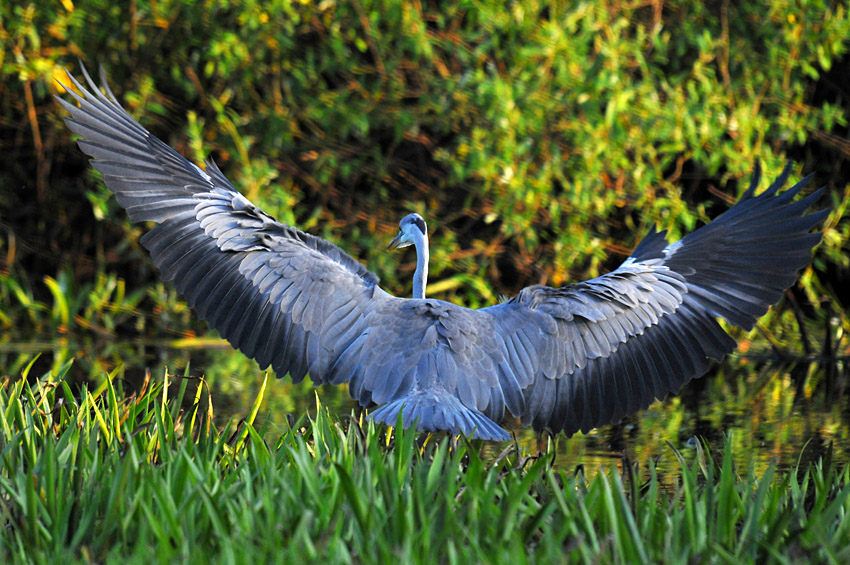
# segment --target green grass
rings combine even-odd
[[[424,436],[393,429],[394,435],[356,418],[336,418],[321,408],[316,418],[297,421],[272,445],[263,440],[266,430],[253,428],[263,391],[246,421],[217,430],[211,423],[213,415],[204,385],[191,394],[188,379],[174,378],[170,387],[149,380],[134,394],[124,393],[118,379],[107,378],[95,389],[73,390],[63,378],[71,364],[40,379],[5,380],[0,389],[0,455],[0,518],[3,522],[0,562],[244,562],[264,559],[273,562],[513,562],[753,562],[806,560],[841,563],[850,560],[850,470],[837,470],[828,458],[809,468],[781,472],[772,467],[762,475],[733,466],[729,445],[717,455],[700,448],[693,464],[671,447],[682,468],[673,481],[661,481],[650,467],[650,479],[639,485],[637,468],[627,464],[625,477],[608,469],[583,476],[552,467],[549,453],[533,459],[508,448],[499,458],[485,460],[479,454],[482,444],[458,438]]]

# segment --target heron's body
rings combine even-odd
[[[416,245],[418,259],[413,299],[397,298],[380,289],[377,277],[331,243],[278,222],[245,199],[210,161],[202,171],[151,135],[122,109],[110,91],[102,95],[86,74],[90,92],[75,81],[79,106],[60,100],[71,115],[67,125],[82,137],[79,144],[133,220],[158,223],[142,240],[166,280],[172,280],[187,302],[232,344],[261,365],[300,382],[308,372],[314,383],[349,383],[351,395],[364,406],[377,408],[370,414],[374,420],[394,425],[401,411],[405,427],[416,421],[419,429],[460,432],[486,439],[508,439],[499,423],[507,410],[528,426],[571,434],[621,419],[706,372],[711,359],[720,359],[737,345],[715,321],[719,317],[747,329],[792,285],[820,236],[809,232],[827,212],[804,215],[819,194],[792,201],[807,179],[778,195],[789,169],[764,194],[754,196],[759,173],[740,202],[716,220],[672,245],[653,230],[619,269],[592,280],[560,288],[529,286],[508,302],[478,310],[423,297],[427,276],[427,235],[424,221],[414,214],[403,219],[394,246]]]

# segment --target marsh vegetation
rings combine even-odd
[[[0,560],[16,562],[142,560],[385,562],[394,559],[448,562],[601,561],[850,561],[848,341],[850,288],[848,146],[850,13],[842,2],[537,2],[327,2],[85,3],[34,1],[0,3],[0,411]],[[236,186],[275,217],[335,242],[378,274],[387,291],[408,295],[414,258],[383,253],[401,217],[412,210],[427,216],[432,231],[430,295],[477,308],[534,283],[562,285],[612,270],[654,223],[675,239],[721,213],[743,192],[756,159],[772,179],[789,159],[827,188],[824,238],[794,288],[749,333],[733,332],[740,352],[678,395],[616,425],[565,440],[514,428],[517,441],[502,446],[373,428],[341,389],[275,380],[218,339],[158,277],[138,239],[145,226],[131,225],[66,132],[54,82],[80,55],[91,68],[102,64],[129,111],[154,133],[196,162],[211,154]]]

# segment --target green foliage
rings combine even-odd
[[[71,325],[80,325],[83,329],[114,336],[116,328],[122,324],[132,324],[141,330],[145,321],[136,308],[146,291],[139,288],[127,295],[125,281],[112,274],[99,273],[94,283],[85,285],[81,290],[73,288],[74,277],[69,270],[64,270],[56,279],[45,275],[43,282],[50,292],[52,302],[49,306],[35,298],[32,288],[22,287],[18,280],[27,281],[24,277],[17,278],[0,272],[0,293],[5,303],[11,305],[21,313],[40,331],[56,334],[65,334]]]
[[[809,329],[827,327],[841,347],[850,323],[834,298],[848,265],[850,191],[835,172],[846,166],[847,100],[835,86],[846,63],[850,21],[845,3],[800,2],[509,2],[289,1],[120,3],[25,0],[0,3],[0,339],[74,333],[181,337],[203,328],[170,286],[159,283],[137,240],[144,228],[131,225],[74,146],[51,95],[61,90],[54,81],[81,56],[90,68],[103,65],[120,100],[151,131],[195,161],[212,153],[232,182],[276,217],[338,243],[378,273],[388,291],[409,293],[412,256],[382,253],[401,216],[412,210],[426,214],[432,234],[432,294],[477,307],[532,283],[562,284],[612,269],[653,222],[678,236],[721,212],[741,191],[757,158],[772,178],[789,158],[815,168],[832,201],[821,248],[800,283],[813,305],[832,299],[839,324],[828,327],[825,308]],[[693,464],[677,458],[681,479],[669,485],[649,466],[649,480],[638,486],[634,472],[571,476],[552,465],[553,451],[536,462],[515,451],[495,459],[477,444],[405,434],[388,437],[368,423],[335,419],[323,410],[274,434],[269,423],[215,427],[203,386],[146,384],[134,394],[124,394],[118,370],[94,389],[72,390],[66,379],[75,350],[63,346],[50,374],[27,385],[28,355],[19,351],[4,374],[25,376],[0,388],[0,561],[217,560],[336,561],[757,561],[782,560],[849,561],[848,473],[829,464],[763,472],[734,466],[734,441],[716,458],[701,450]],[[745,337],[796,349],[795,313],[780,307],[763,320],[762,332]],[[674,435],[680,424],[664,409],[660,428]],[[231,356],[221,370],[256,371]],[[713,385],[738,398],[746,393],[720,380]],[[789,391],[785,381],[765,390]],[[708,419],[726,418],[719,407]]]
[[[204,384],[179,378],[168,388],[147,379],[136,393],[128,394],[111,374],[93,389],[72,390],[64,378],[71,364],[40,379],[5,381],[0,389],[0,518],[6,523],[0,538],[0,558],[5,562],[203,561],[346,562],[589,562],[657,562],[793,560],[801,555],[818,562],[846,562],[850,555],[850,470],[836,470],[829,454],[818,464],[782,472],[771,466],[763,475],[733,465],[731,440],[717,457],[699,447],[692,464],[673,448],[680,479],[666,485],[649,466],[649,479],[641,484],[636,466],[625,463],[622,475],[605,469],[571,475],[551,465],[551,452],[532,459],[509,448],[497,457],[484,457],[481,443],[381,429],[357,419],[339,420],[320,407],[315,418],[296,422],[270,444],[255,423],[263,391],[246,421],[217,430]]]
[[[726,181],[746,181],[756,159],[763,163],[768,177],[775,176],[786,159],[821,162],[820,175],[835,174],[836,143],[848,126],[843,99],[816,94],[836,63],[846,59],[850,20],[845,5],[821,2],[664,3],[663,10],[651,4],[542,1],[418,3],[377,0],[334,2],[163,2],[131,4],[129,12],[109,2],[60,3],[33,0],[0,6],[0,34],[7,48],[0,57],[0,107],[19,127],[0,181],[14,190],[0,194],[10,225],[0,237],[7,246],[21,239],[5,270],[34,302],[49,307],[54,288],[41,282],[72,265],[73,285],[83,287],[101,276],[152,282],[156,279],[136,241],[140,228],[131,228],[71,143],[51,94],[59,89],[54,82],[80,55],[92,67],[103,64],[117,93],[133,115],[183,153],[198,160],[211,153],[236,185],[274,216],[336,242],[377,272],[389,291],[407,293],[412,265],[410,255],[388,255],[382,251],[401,215],[412,209],[426,214],[433,236],[431,273],[435,295],[477,307],[537,281],[556,285],[596,275],[616,265],[653,222],[677,237],[720,212],[726,204],[710,205]],[[817,264],[847,266],[846,188],[832,185],[833,208]],[[15,301],[0,322],[26,333],[43,331],[30,307]],[[803,284],[812,301],[831,293],[830,283],[808,273]],[[97,218],[108,217],[124,225],[91,228],[89,206]],[[96,276],[77,257],[97,257]],[[148,313],[156,307],[145,298],[133,306]],[[145,326],[154,335],[167,325],[159,323]]]

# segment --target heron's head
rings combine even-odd
[[[411,213],[406,216],[400,221],[399,228],[399,232],[393,240],[388,244],[387,250],[406,247],[415,243],[416,240],[422,238],[427,235],[427,228],[424,220],[419,214]]]

